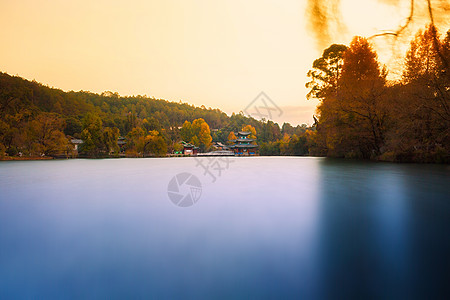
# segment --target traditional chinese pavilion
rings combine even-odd
[[[230,140],[235,144],[230,146],[230,150],[231,149],[234,151],[235,155],[256,155],[256,151],[258,147],[258,145],[256,144],[254,139],[250,139],[249,136],[252,132],[238,132],[237,135],[237,139],[233,140]]]

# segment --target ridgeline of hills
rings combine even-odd
[[[197,119],[202,119],[206,122],[213,141],[226,143],[230,132],[236,132],[249,125],[255,129],[262,154],[274,155],[307,154],[307,147],[302,147],[301,151],[294,151],[300,145],[294,145],[307,130],[306,125],[293,127],[285,123],[282,128],[272,121],[261,121],[245,116],[241,113],[230,116],[218,109],[201,107],[142,96],[130,96],[124,97],[112,92],[106,92],[99,94],[84,91],[74,92],[67,92],[16,76],[0,73],[0,154],[14,156],[20,153],[24,155],[40,156],[44,155],[51,156],[71,148],[67,139],[71,137],[92,141],[92,145],[86,145],[84,151],[87,156],[103,156],[119,151],[116,147],[118,136],[126,137],[129,142],[126,150],[133,156],[149,149],[140,149],[139,144],[151,144],[151,136],[158,137],[165,143],[154,153],[147,154],[163,155],[165,151],[170,153],[177,148],[180,141],[184,138],[182,126],[190,124]],[[294,137],[295,141],[281,153],[280,146],[276,144],[285,134]],[[200,145],[206,151],[211,145],[207,143]],[[188,138],[193,137],[192,133],[187,133]]]

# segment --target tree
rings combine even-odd
[[[204,119],[200,118],[196,119],[192,122],[191,130],[192,134],[191,142],[195,145],[201,147],[202,151],[204,151],[210,147],[211,145],[212,137],[211,137],[209,125],[206,123]]]
[[[140,141],[145,137],[145,132],[142,128],[138,127],[134,127],[127,135],[127,143],[126,148],[127,146],[127,150],[132,150],[137,151],[140,146],[141,148],[144,147],[140,145]]]
[[[273,121],[268,120],[270,121],[263,122],[260,132],[259,137],[259,141],[264,142],[272,141],[276,141],[282,137],[281,132],[281,131],[278,124],[273,122]]]
[[[313,63],[313,67],[306,75],[312,79],[306,83],[306,87],[310,90],[307,95],[307,99],[315,98],[321,101],[317,108],[317,112],[320,122],[324,124],[320,129],[320,133],[317,138],[317,146],[316,153],[327,154],[328,149],[334,149],[334,143],[330,145],[330,139],[333,135],[334,128],[332,124],[336,114],[332,113],[336,98],[338,81],[341,75],[342,70],[344,53],[347,51],[348,47],[344,45],[334,44],[324,50],[321,58],[316,59]],[[316,126],[319,128],[318,121],[316,121]]]
[[[278,141],[280,150],[280,155],[288,155],[292,154],[290,152],[289,146],[290,140],[291,140],[289,135],[288,134],[284,134],[283,139],[282,139]]]
[[[153,131],[149,131],[148,135],[146,135],[142,142],[142,153],[144,156],[148,154],[151,154],[155,156],[162,156],[166,154],[167,152],[167,147],[166,143],[164,139],[158,131],[154,130]]]
[[[92,113],[87,113],[83,120],[83,129],[81,135],[81,137],[84,142],[80,146],[80,152],[84,153],[90,156],[97,156],[104,148],[103,134],[102,121],[100,117],[96,114]]]
[[[450,70],[447,64],[450,58],[449,43],[449,31],[446,38],[440,39],[435,26],[429,25],[423,31],[419,31],[411,44],[406,56],[403,77],[403,84],[400,88],[396,88],[399,105],[393,108],[396,115],[396,131],[391,133],[390,137],[389,150],[408,159],[424,161],[448,161],[450,150]],[[443,157],[441,153],[447,153]]]
[[[256,139],[256,129],[251,125],[244,125],[241,130],[245,132],[251,132],[250,136],[249,137],[249,138],[254,139]]]
[[[212,139],[210,132],[210,129],[207,123],[205,122],[200,125],[200,131],[198,137],[201,144],[201,147],[203,151],[207,150],[211,145]]]
[[[310,152],[309,151],[307,143],[307,139],[305,135],[301,136],[294,135],[290,137],[288,148],[289,147],[288,151],[289,155],[297,155],[301,156],[306,155]]]
[[[104,145],[106,150],[109,154],[113,153],[117,155],[120,150],[119,146],[118,145],[119,129],[115,127],[114,128],[106,127],[103,131],[103,137]]]
[[[1,142],[0,144],[0,159],[3,159],[5,155],[6,148]]]
[[[30,124],[29,129],[31,133],[27,136],[30,140],[31,144],[35,144],[34,150],[45,155],[54,155],[60,152],[64,152],[67,146],[68,141],[62,132],[64,125],[64,120],[60,118],[55,114],[51,113],[40,113]]]
[[[237,139],[237,138],[234,132],[232,131],[231,131],[228,136],[227,141],[228,139],[228,144],[230,144],[234,143],[233,141]]]
[[[200,143],[199,139],[195,134],[190,141],[190,143],[196,146],[200,145]]]
[[[343,53],[341,70],[336,84],[332,82],[325,85],[335,88],[335,92],[320,94],[322,101],[318,108],[319,118],[318,135],[329,154],[336,156],[359,156],[367,158],[381,153],[381,148],[384,144],[387,115],[384,98],[386,79],[386,71],[379,66],[377,55],[366,38],[356,37],[352,41],[349,48]]]
[[[66,124],[64,131],[65,134],[68,135],[72,136],[76,134],[81,134],[81,132],[83,128],[82,122],[80,122],[80,120],[74,117],[70,117],[65,120]]]
[[[376,156],[381,154],[381,148],[384,144],[385,138],[386,125],[388,121],[388,116],[385,104],[386,102],[384,97],[386,90],[386,70],[380,66],[376,53],[367,39],[359,37],[355,37],[344,55],[344,62],[342,70],[342,75],[339,79],[337,96],[339,109],[341,113],[340,121],[343,122],[343,128],[347,128],[348,137],[355,137],[358,146],[352,148],[351,151],[358,151],[363,157],[368,158],[374,155]]]
[[[148,131],[152,131],[155,130],[160,132],[162,128],[161,125],[157,119],[152,116],[153,117],[151,117],[147,119],[145,118],[142,123],[144,128]]]
[[[192,138],[193,134],[192,129],[192,125],[189,121],[185,121],[181,129],[181,138],[185,141],[190,141]]]
[[[281,133],[284,134],[286,133],[290,135],[294,134],[295,129],[294,128],[290,123],[283,123],[281,130]]]
[[[336,90],[338,81],[342,67],[344,54],[348,47],[344,45],[334,44],[324,50],[321,58],[316,59],[313,63],[313,68],[306,75],[312,79],[306,83],[306,88],[310,89],[307,95],[307,99],[316,98],[323,101],[328,95],[333,94]]]

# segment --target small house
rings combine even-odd
[[[194,145],[190,143],[187,143],[183,141],[182,143],[183,147],[183,154],[186,155],[197,155],[199,150],[199,147],[197,147]]]

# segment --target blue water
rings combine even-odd
[[[203,158],[200,162],[192,158],[0,162],[0,299],[127,298],[186,299],[236,299],[293,298],[314,299],[339,298],[378,299],[419,298],[436,299],[450,296],[450,166],[440,165],[393,164],[297,157],[242,157],[218,160]],[[167,192],[169,181],[179,173],[188,173],[198,178],[202,185],[199,200],[190,207],[179,207],[170,201]],[[179,193],[189,193],[190,189],[183,184]]]

